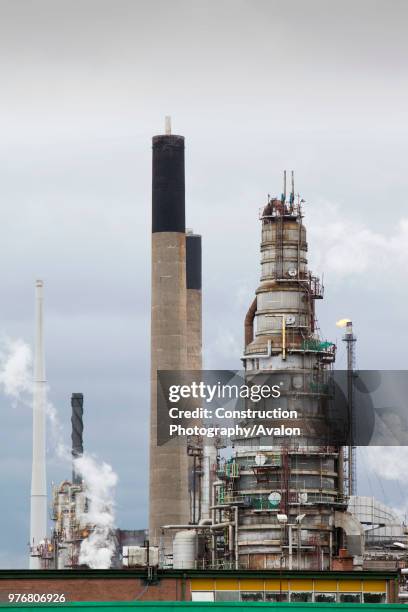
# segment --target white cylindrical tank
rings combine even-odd
[[[211,504],[211,497],[212,487],[214,479],[214,475],[211,467],[216,464],[217,450],[214,444],[210,443],[208,438],[205,438],[203,445],[202,471],[201,488],[201,519],[211,519],[211,512],[210,508]]]
[[[173,545],[173,567],[176,569],[195,569],[196,565],[197,543],[197,532],[194,530],[182,530],[184,531],[177,532],[174,538]]]

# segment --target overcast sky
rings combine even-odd
[[[243,337],[243,319],[259,279],[259,211],[268,193],[280,194],[283,169],[295,169],[296,189],[304,198],[311,268],[325,276],[326,299],[318,305],[323,337],[341,342],[335,320],[351,316],[358,336],[358,367],[376,369],[408,368],[406,319],[408,246],[407,101],[407,2],[403,0],[330,0],[198,0],[0,0],[0,265],[2,292],[0,334],[33,342],[34,279],[45,280],[47,378],[69,442],[70,394],[85,393],[85,447],[112,465],[118,475],[117,522],[121,528],[141,528],[147,525],[147,450],[149,397],[151,135],[162,132],[164,115],[172,114],[174,131],[186,137],[187,225],[203,235],[205,363],[206,368],[239,368]],[[31,412],[1,397],[0,474],[3,502],[0,508],[0,567],[26,566],[31,462]],[[405,509],[408,494],[389,480],[379,482],[374,470],[362,458],[359,468],[360,493],[377,495],[391,505]],[[48,479],[58,481],[69,475],[69,466],[55,460],[50,440]],[[345,366],[344,349],[339,345],[338,367]]]

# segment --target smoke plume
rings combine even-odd
[[[85,454],[75,460],[75,469],[82,476],[88,500],[88,511],[83,520],[93,528],[89,537],[82,542],[79,562],[95,569],[109,569],[115,548],[113,536],[115,524],[113,495],[117,481],[117,476],[110,465],[104,462],[99,465],[95,458]],[[21,339],[11,339],[3,336],[0,340],[0,392],[13,399],[14,403],[31,408],[33,399],[33,360],[31,347]],[[64,441],[63,429],[56,407],[47,399],[46,410],[50,435],[53,447],[58,458],[67,461],[71,461],[71,451]]]
[[[88,565],[91,569],[108,569],[111,565],[111,561],[115,550],[114,533],[115,522],[114,517],[114,492],[118,477],[107,463],[97,464],[94,458],[85,454],[74,461],[75,469],[83,477],[88,501],[88,510],[84,516],[86,523],[94,527],[90,535],[81,544],[80,550],[79,563]]]
[[[14,399],[16,403],[20,402],[26,404],[30,402],[33,388],[32,375],[32,352],[30,346],[21,339],[11,339],[7,337],[0,338],[0,388],[5,395]]]

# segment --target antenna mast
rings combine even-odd
[[[348,496],[356,495],[357,484],[356,471],[356,446],[354,445],[355,431],[354,393],[353,384],[355,365],[355,348],[356,338],[353,331],[352,321],[347,321],[345,333],[343,340],[346,344],[347,350],[347,388],[348,414],[350,426],[350,436],[348,448]]]

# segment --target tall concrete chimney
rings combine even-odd
[[[191,230],[186,230],[186,272],[187,294],[187,349],[188,369],[201,372],[203,366],[202,361],[202,242],[201,235],[195,233]],[[211,466],[216,462],[216,449],[209,439],[205,438],[203,442],[203,453],[200,468],[201,474],[198,478],[197,465],[194,456],[190,457],[190,469],[192,476],[190,480],[190,500],[191,510],[190,514],[191,522],[196,523],[202,518],[210,518]],[[196,402],[192,402],[191,409],[197,408]],[[197,420],[198,425],[203,424]],[[201,380],[201,375],[196,378]]]
[[[186,272],[187,294],[187,346],[188,370],[202,370],[202,242],[201,235],[194,234],[192,230],[187,230],[186,237]]]
[[[76,484],[80,484],[82,479],[80,475],[76,472],[74,463],[75,459],[83,455],[83,393],[73,393],[71,399],[71,406],[72,410],[71,421],[72,431],[71,429],[72,451],[72,458],[73,462],[72,471],[72,482]]]
[[[185,370],[187,366],[187,325],[186,270],[185,203],[184,137],[170,134],[170,122],[166,121],[166,134],[153,137],[152,188],[152,275],[151,320],[151,409],[150,432],[150,486],[149,527],[151,544],[158,544],[161,533],[160,526],[168,524],[185,524],[189,519],[188,464],[186,441],[172,440],[161,446],[157,446],[157,370]],[[162,541],[166,552],[171,550],[171,534]]]
[[[33,444],[32,467],[31,494],[30,521],[30,545],[31,549],[30,562],[30,569],[41,569],[40,558],[37,554],[37,548],[47,535],[47,502],[46,479],[45,444],[46,426],[46,390],[43,336],[43,281],[37,279],[36,284],[36,330],[34,364],[33,413]]]

